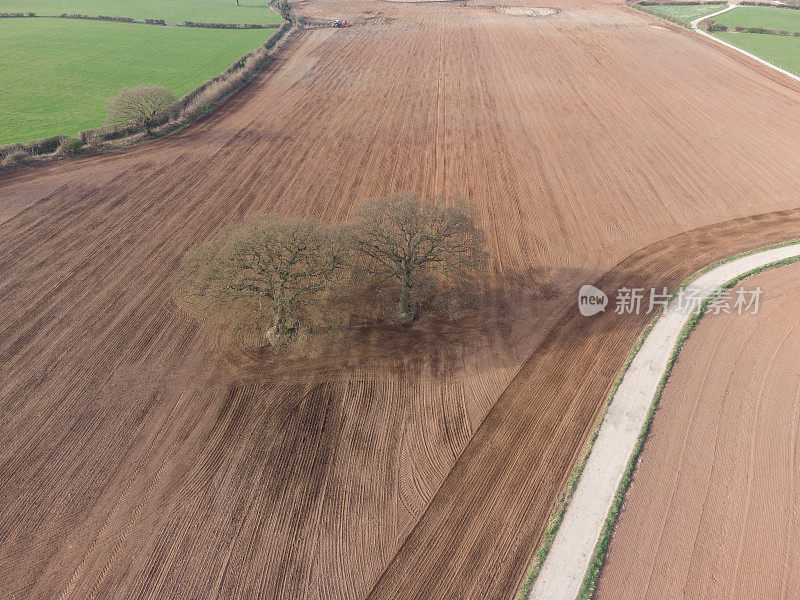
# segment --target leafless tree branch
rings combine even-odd
[[[149,136],[151,129],[157,124],[163,113],[176,99],[175,93],[163,86],[137,86],[132,88],[123,88],[106,106],[108,122],[112,124],[144,128]]]

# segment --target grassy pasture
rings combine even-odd
[[[101,125],[105,119],[105,103],[123,87],[144,84],[163,85],[182,95],[225,69],[242,56],[265,41],[276,30],[217,30],[42,18],[0,19],[0,38],[3,42],[4,56],[0,62],[0,145],[59,134],[73,134],[81,130]]]
[[[764,59],[786,70],[800,75],[800,38],[787,36],[760,34],[725,32],[715,32],[716,37]],[[717,24],[724,25],[731,29],[736,26],[747,27],[761,27],[778,31],[784,30],[791,32],[800,31],[800,11],[778,8],[756,7],[739,7],[713,18]],[[688,25],[694,19],[717,12],[725,7],[718,5],[692,5],[690,6],[650,6],[642,7],[644,11]]]
[[[40,15],[57,15],[63,13],[75,13],[93,16],[101,15],[140,18],[159,18],[171,23],[182,21],[194,21],[248,24],[282,23],[281,17],[266,6],[266,1],[252,0],[240,0],[242,6],[236,6],[235,0],[137,0],[133,2],[126,0],[0,0],[0,12],[33,12]]]
[[[722,40],[749,52],[775,65],[793,73],[800,75],[800,38],[796,37],[764,34],[717,32],[715,36]]]
[[[760,57],[777,66],[796,74],[800,74],[800,38],[777,35],[728,32],[714,32],[716,37]],[[735,27],[760,27],[777,31],[800,32],[800,11],[785,8],[749,7],[738,7],[713,19],[717,24],[724,25],[731,29]]]
[[[760,7],[739,7],[714,18],[715,22],[731,29],[738,26],[745,27],[761,27],[778,31],[784,30],[791,32],[800,31],[800,11],[788,9]]]
[[[723,9],[725,5],[706,5],[668,6],[646,6],[642,8],[647,12],[687,25],[692,21],[700,17],[708,15]]]

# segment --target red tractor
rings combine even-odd
[[[348,21],[344,20],[336,19],[333,23],[334,28],[348,27],[349,25]]]

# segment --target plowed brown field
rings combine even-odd
[[[797,598],[800,581],[797,546],[800,534],[798,475],[800,414],[800,315],[797,298],[800,293],[800,265],[794,264],[754,276],[742,282],[743,289],[763,289],[758,315],[708,315],[703,318],[682,351],[667,386],[618,523],[596,597],[600,599],[672,599],[678,596],[711,600],[750,600],[756,598]]]
[[[517,16],[478,6],[365,2],[301,2],[311,20],[345,18],[355,23],[350,29],[313,29],[300,34],[267,72],[212,116],[177,135],[138,147],[4,175],[0,179],[0,585],[8,598],[305,598],[506,598],[513,593],[538,540],[548,511],[602,398],[644,320],[606,315],[584,321],[571,310],[578,285],[592,280],[611,290],[622,285],[669,285],[710,261],[741,250],[795,237],[800,228],[797,187],[800,98],[797,90],[688,34],[654,25],[648,18],[615,5],[552,3],[561,12],[545,17]],[[424,321],[409,331],[360,331],[347,346],[315,360],[274,359],[222,346],[171,302],[171,278],[186,248],[249,214],[264,210],[341,221],[363,197],[402,191],[463,195],[475,201],[493,253],[490,273],[480,286],[481,310],[458,326]]]

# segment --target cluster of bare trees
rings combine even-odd
[[[182,305],[200,314],[230,319],[238,325],[256,326],[266,332],[273,343],[293,339],[299,332],[327,326],[333,315],[364,313],[379,314],[394,322],[411,323],[422,308],[446,295],[456,293],[486,262],[484,237],[477,225],[473,208],[464,201],[449,199],[425,200],[413,195],[367,201],[356,213],[352,221],[336,227],[309,221],[283,218],[273,215],[257,216],[190,251],[185,258],[178,280],[177,295]]]

